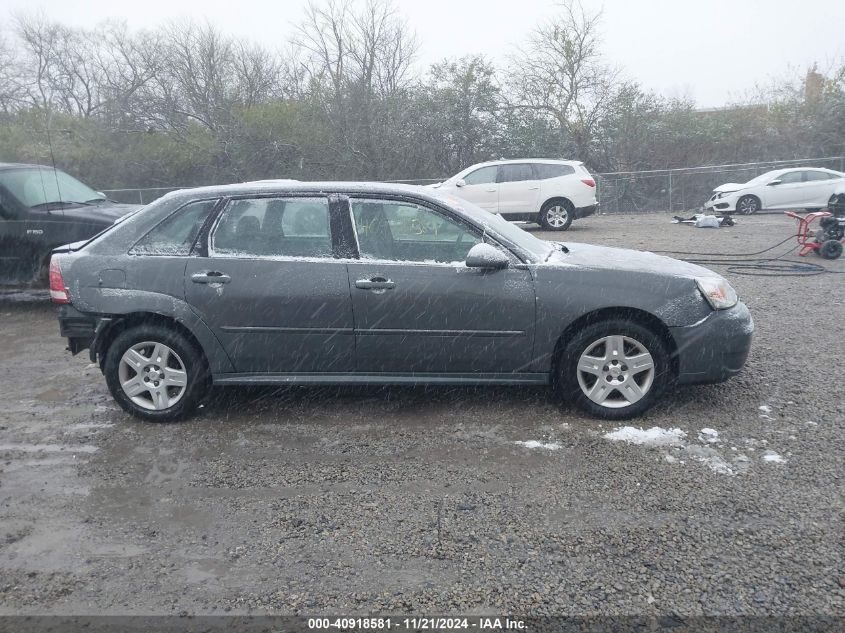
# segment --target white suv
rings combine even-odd
[[[498,213],[506,219],[536,222],[548,230],[567,230],[574,219],[582,218],[593,214],[598,207],[595,180],[580,161],[541,159],[517,159],[480,163],[465,169],[447,180],[431,186],[464,199],[492,213]]]

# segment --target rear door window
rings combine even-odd
[[[806,171],[806,181],[825,181],[836,178],[830,174],[826,172],[816,171]]]
[[[159,224],[138,241],[131,250],[131,254],[148,255],[189,255],[202,226],[211,211],[217,203],[217,199],[192,202],[182,207]]]
[[[498,182],[502,183],[513,182],[527,181],[535,179],[531,164],[508,164],[499,166],[499,175]]]
[[[215,256],[248,257],[291,257],[320,258],[333,256],[329,225],[329,201],[323,197],[303,198],[257,198],[231,200],[224,210],[212,236],[212,249]]]

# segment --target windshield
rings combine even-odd
[[[454,196],[432,191],[432,195],[442,200],[452,207],[458,209],[467,215],[487,226],[513,244],[532,256],[537,261],[543,261],[556,249],[552,243],[539,239],[496,214],[490,213],[467,201]]]
[[[61,171],[48,168],[33,167],[33,168],[12,169],[0,172],[0,185],[4,186],[21,204],[29,208],[56,203],[90,203],[105,200],[104,196],[76,179]]]

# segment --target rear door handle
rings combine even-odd
[[[191,276],[191,280],[195,283],[206,284],[223,284],[231,282],[231,277],[223,272],[215,271],[207,271],[196,273]]]
[[[534,187],[528,187],[529,190],[537,190],[541,187],[537,186],[532,186]]]
[[[355,287],[360,289],[373,290],[386,290],[395,288],[395,283],[391,280],[381,277],[374,277],[370,279],[360,279],[355,282]]]

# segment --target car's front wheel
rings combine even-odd
[[[756,196],[750,195],[745,195],[737,201],[736,212],[745,215],[750,215],[756,213],[761,207],[760,201]]]
[[[568,201],[562,200],[552,200],[545,203],[540,212],[538,220],[540,225],[547,230],[562,231],[567,230],[571,224],[574,218],[574,209]]]
[[[651,330],[636,323],[615,319],[593,324],[576,333],[566,346],[558,367],[558,384],[565,397],[587,412],[598,417],[614,420],[628,419],[642,413],[654,404],[671,380],[672,374],[669,355],[665,342]]]
[[[175,330],[160,325],[141,325],[124,330],[111,342],[105,358],[104,373],[110,392],[119,405],[129,413],[149,421],[167,422],[184,418],[193,411],[209,387],[209,374],[204,357],[192,342]]]

